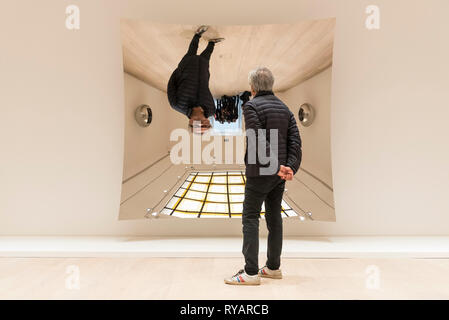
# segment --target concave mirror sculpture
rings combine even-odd
[[[221,150],[225,161],[209,164],[174,164],[169,153],[175,142],[169,139],[175,129],[186,129],[186,117],[173,110],[168,103],[166,90],[169,77],[183,56],[195,31],[198,26],[153,23],[149,21],[123,19],[121,23],[125,85],[125,147],[120,219],[163,218],[167,219],[192,218],[240,218],[245,180],[242,148],[244,136],[237,133],[221,137]],[[292,181],[287,182],[283,205],[283,217],[287,219],[335,221],[330,146],[330,101],[332,58],[335,22],[334,18],[299,22],[292,24],[211,26],[200,41],[199,52],[206,48],[208,38],[225,37],[225,41],[216,45],[210,61],[210,88],[214,98],[238,95],[250,89],[248,85],[248,72],[260,66],[266,66],[273,72],[275,79],[274,92],[291,110],[296,118],[301,135],[303,156],[301,167]],[[148,121],[148,110],[153,112],[152,120]],[[300,113],[298,106],[307,102]]]

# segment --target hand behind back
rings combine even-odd
[[[282,165],[281,164],[280,169],[277,175],[281,177],[281,179],[286,180],[292,180],[293,178],[293,170],[289,167]]]

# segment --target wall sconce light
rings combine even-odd
[[[315,113],[314,109],[310,104],[306,103],[305,103],[300,106],[298,113],[298,117],[301,124],[305,127],[306,127],[310,126],[313,122],[315,117]]]
[[[135,118],[140,127],[147,127],[151,124],[152,120],[152,112],[151,108],[147,105],[140,105],[135,111]]]

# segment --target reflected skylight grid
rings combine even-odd
[[[245,183],[245,177],[243,171],[228,171],[224,172],[194,172],[190,174],[161,211],[162,214],[183,218],[241,218],[242,214],[243,206]],[[296,212],[283,200],[282,203],[282,217],[286,217],[297,216]],[[264,218],[265,210],[264,204],[262,207],[261,217]]]

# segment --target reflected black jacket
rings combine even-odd
[[[209,88],[209,80],[210,76],[209,69],[209,60],[198,55],[191,56],[186,56],[182,59],[177,68],[172,74],[167,85],[167,93],[169,102],[172,108],[184,114],[190,118],[193,107],[201,106],[203,109],[206,117],[213,116],[215,112],[215,103]]]
[[[257,129],[266,129],[266,134],[267,148],[266,155],[270,154],[270,136],[269,129],[278,129],[278,169],[275,174],[279,171],[279,166],[284,165],[290,167],[295,174],[300,167],[302,155],[302,145],[300,135],[294,115],[285,104],[270,91],[261,91],[253,99],[249,101],[243,106],[243,110],[246,130],[250,129],[254,129],[257,136]],[[245,158],[246,170],[246,175],[250,177],[260,175],[260,167],[269,167],[269,164],[265,165],[259,164],[258,155],[256,164],[248,164],[248,149],[255,150],[257,146],[249,145],[255,142],[247,138],[247,142]]]

